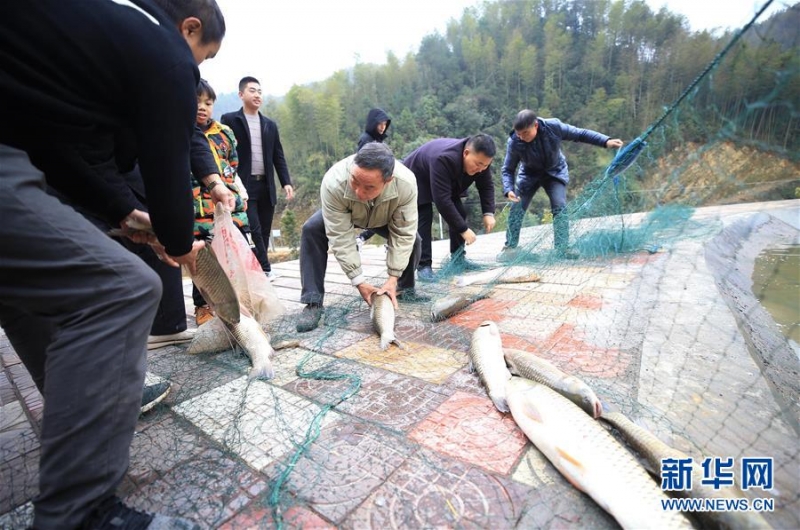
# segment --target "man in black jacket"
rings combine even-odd
[[[114,495],[128,467],[130,446],[140,408],[146,357],[146,342],[161,293],[160,279],[149,267],[73,210],[44,192],[44,179],[73,202],[116,225],[129,219],[152,224],[163,260],[193,268],[201,244],[194,244],[192,204],[189,177],[189,153],[196,113],[197,64],[217,53],[226,28],[215,0],[130,0],[126,1],[88,0],[70,4],[59,0],[6,4],[0,26],[0,190],[4,200],[0,230],[0,325],[44,396],[39,473],[39,493],[34,500],[34,527],[40,529],[119,526],[140,528],[170,524],[168,518],[141,513],[122,504]],[[145,214],[120,172],[138,160],[150,213]],[[171,521],[190,528],[188,521]],[[213,186],[213,175],[205,183]]]
[[[495,211],[494,186],[490,166],[496,151],[495,143],[490,135],[478,134],[469,138],[457,139],[443,138],[433,140],[421,146],[406,157],[402,162],[416,175],[418,186],[419,232],[422,239],[422,253],[418,268],[418,278],[423,281],[433,281],[431,232],[433,212],[432,202],[448,225],[450,236],[450,251],[454,266],[467,270],[475,270],[481,267],[465,259],[463,250],[465,245],[472,244],[476,239],[476,234],[467,224],[467,213],[461,198],[463,194],[474,182],[479,193],[485,232],[490,232],[495,226]]]
[[[237,148],[239,159],[238,173],[249,195],[247,214],[257,258],[268,277],[274,278],[267,252],[277,197],[274,176],[275,171],[288,200],[292,200],[294,192],[279,135],[277,124],[260,113],[262,94],[260,83],[256,78],[247,76],[239,81],[239,95],[244,106],[238,111],[224,114],[220,121],[232,129],[238,143]]]

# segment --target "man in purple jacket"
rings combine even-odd
[[[433,215],[432,204],[436,204],[437,209],[447,223],[449,228],[451,258],[456,266],[465,270],[476,270],[482,267],[466,259],[463,248],[476,240],[476,234],[467,224],[467,213],[461,198],[463,193],[474,182],[479,193],[485,231],[490,232],[495,226],[494,214],[495,210],[494,187],[490,166],[496,151],[495,143],[490,135],[478,134],[471,137],[459,139],[443,138],[433,140],[421,146],[406,157],[403,162],[416,176],[418,188],[419,233],[422,239],[422,251],[418,269],[418,279],[422,281],[433,281],[431,228]]]
[[[544,188],[550,200],[553,217],[555,248],[560,257],[576,259],[579,253],[568,247],[569,233],[569,222],[566,210],[566,189],[569,179],[567,161],[561,149],[561,141],[566,140],[590,144],[608,148],[620,148],[624,143],[619,139],[611,139],[607,136],[591,130],[578,128],[564,123],[557,119],[541,119],[531,110],[526,109],[519,112],[513,123],[513,129],[507,142],[507,151],[502,170],[503,191],[505,196],[514,203],[510,212],[505,245],[497,258],[500,262],[513,261],[519,254],[517,248],[523,217],[533,197],[540,187]],[[520,167],[515,184],[515,171]]]

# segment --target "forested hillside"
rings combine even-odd
[[[388,142],[399,158],[435,136],[461,137],[483,131],[494,135],[500,149],[494,165],[498,174],[513,116],[522,108],[532,108],[544,117],[552,117],[630,141],[646,130],[724,48],[734,35],[689,31],[685,18],[663,9],[654,13],[643,0],[519,0],[490,2],[465,11],[459,20],[451,21],[445,35],[433,34],[424,38],[417,53],[399,57],[389,54],[385,65],[358,64],[323,81],[305,86],[295,86],[282,98],[267,101],[264,111],[279,123],[283,144],[304,208],[312,208],[318,202],[318,186],[324,172],[333,162],[353,152],[369,107],[379,106],[393,116]],[[770,150],[772,155],[797,160],[800,101],[798,34],[800,8],[800,3],[758,24],[732,49],[711,76],[692,93],[680,118],[658,133],[658,142],[652,142],[646,157],[654,159],[681,146],[724,140]],[[569,191],[573,194],[607,165],[614,153],[570,143],[567,148],[572,179]]]

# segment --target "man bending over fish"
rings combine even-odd
[[[323,178],[320,191],[322,208],[310,217],[303,226],[300,246],[301,302],[306,304],[296,328],[299,333],[316,329],[323,312],[324,290],[324,278],[327,266],[327,253],[329,244],[343,271],[368,305],[372,304],[372,294],[388,294],[396,308],[398,300],[423,301],[428,298],[415,293],[415,271],[420,258],[421,240],[417,232],[417,186],[414,174],[394,158],[392,151],[384,144],[373,142],[367,144],[357,153],[338,162],[330,168]],[[354,228],[370,229],[388,240],[387,264],[388,278],[382,286],[376,287],[367,282],[362,270],[354,235]]]

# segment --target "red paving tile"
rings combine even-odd
[[[573,307],[585,309],[602,309],[602,298],[594,295],[580,294],[568,302],[567,305]]]
[[[582,333],[578,332],[573,324],[565,323],[553,334],[544,346],[546,353],[545,357],[567,373],[577,374],[587,374],[600,378],[617,378],[624,374],[632,360],[632,356],[615,348],[607,349],[591,345],[582,340]]]
[[[241,512],[221,526],[218,530],[252,530],[277,527],[276,523],[266,500],[258,499],[251,503]],[[303,506],[291,506],[282,515],[284,527],[292,529],[320,530],[327,529],[335,529],[336,527],[326,521],[314,512]]]
[[[505,310],[512,308],[518,303],[514,301],[500,300],[487,298],[476,302],[463,311],[455,315],[449,319],[449,323],[474,330],[485,320],[490,319],[497,321],[503,318]]]
[[[487,397],[481,397],[458,391],[425,419],[409,434],[410,438],[429,448],[492,471],[503,474],[509,473],[525,447],[527,440],[510,415],[500,413]]]

